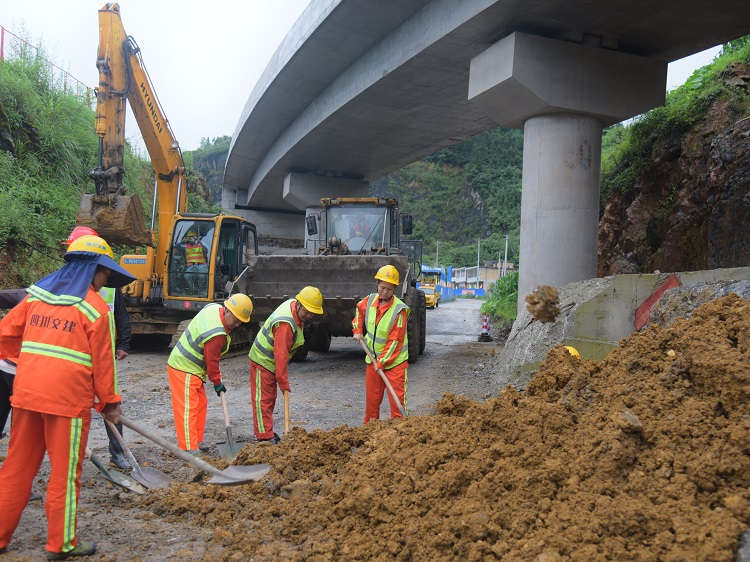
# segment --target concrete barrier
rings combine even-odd
[[[584,359],[601,360],[625,338],[635,331],[635,312],[673,273],[668,273],[619,275],[568,284],[559,290],[561,313],[554,322],[544,324],[534,319],[524,307],[515,322],[505,346],[498,356],[498,366],[495,371],[499,385],[511,384],[519,388],[523,388],[545,357],[550,348],[560,344],[574,346]],[[750,267],[674,273],[683,288],[702,283],[750,279]]]

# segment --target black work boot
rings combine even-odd
[[[268,442],[275,445],[280,443],[281,438],[274,432],[273,436],[272,438],[262,439],[258,439],[259,442]]]
[[[115,465],[118,469],[125,470],[133,468],[125,456],[122,447],[110,428],[109,424],[104,424],[109,438],[109,451],[111,455],[111,463]],[[122,434],[122,424],[114,424],[121,436]]]

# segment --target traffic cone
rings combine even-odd
[[[494,340],[489,333],[489,315],[485,313],[483,317],[483,321],[481,334],[479,335],[478,342],[489,342]]]

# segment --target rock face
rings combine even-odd
[[[652,164],[647,172],[636,178],[636,188],[630,194],[614,193],[607,202],[599,226],[599,252],[598,277],[626,273],[675,272],[744,266],[750,264],[750,181],[750,117],[736,118],[746,112],[719,96],[713,103],[703,119],[686,134],[679,145],[657,147],[653,152]],[[743,89],[745,94],[750,92],[750,65],[734,64],[729,66],[723,76],[725,87]]]

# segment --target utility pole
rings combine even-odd
[[[439,266],[439,249],[440,241],[437,241],[436,244],[437,245],[436,252],[435,267],[438,268]]]
[[[480,254],[481,238],[478,238],[477,262],[477,289],[479,288],[480,282]]]
[[[507,265],[508,247],[509,235],[505,233],[505,254],[503,262],[502,273],[502,277],[504,277],[507,273]]]

